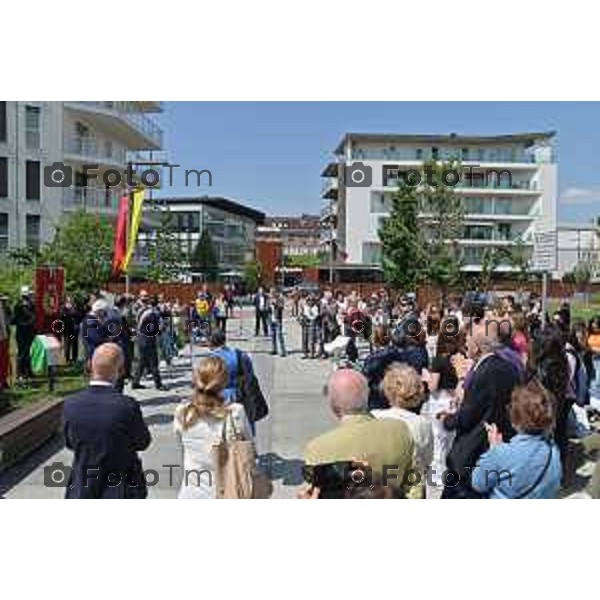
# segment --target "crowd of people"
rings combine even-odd
[[[300,324],[302,358],[335,358],[325,390],[337,427],[308,442],[304,454],[306,487],[301,498],[554,498],[575,474],[574,438],[594,438],[594,422],[600,414],[600,316],[587,323],[572,318],[568,302],[551,315],[543,314],[540,299],[534,296],[521,303],[512,296],[491,300],[477,294],[419,307],[413,295],[391,297],[385,289],[365,297],[355,292],[283,296],[279,291],[260,289],[250,300],[255,312],[255,336],[271,337],[272,354],[288,355],[285,328]],[[227,344],[227,323],[237,305],[231,289],[214,295],[204,285],[189,306],[142,292],[136,297],[124,295],[112,299],[93,294],[83,306],[66,297],[60,316],[65,361],[78,361],[80,339],[90,372],[90,388],[65,403],[65,431],[69,447],[75,450],[75,465],[89,464],[90,441],[81,432],[89,431],[87,398],[108,395],[116,411],[95,429],[103,441],[93,454],[106,468],[138,465],[137,453],[150,443],[149,433],[123,392],[127,377],[133,389],[141,388],[144,374],[152,375],[156,389],[163,390],[159,360],[168,364],[186,339],[206,342],[207,352],[194,366],[191,396],[174,414],[175,429],[184,447],[184,466],[197,473],[215,464],[214,448],[219,444],[253,442],[255,423],[269,412],[249,355]],[[31,308],[25,293],[10,317],[16,323],[19,356],[31,333],[17,326]],[[219,486],[193,485],[183,480],[179,496],[183,498],[219,497]],[[102,496],[102,490],[87,488],[76,481],[70,496]],[[145,496],[145,485],[136,478],[134,497]],[[127,445],[120,437],[131,427],[133,443]],[[18,371],[26,378],[25,359]],[[0,334],[6,329],[4,311]]]

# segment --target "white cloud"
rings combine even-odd
[[[587,188],[580,188],[576,187],[568,188],[560,195],[559,201],[564,204],[589,205],[596,205],[600,210],[600,185]]]

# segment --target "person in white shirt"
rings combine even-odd
[[[433,459],[434,440],[431,421],[419,415],[418,412],[424,399],[424,391],[421,378],[415,369],[404,363],[393,363],[387,370],[382,383],[383,392],[390,405],[389,409],[379,409],[371,411],[374,417],[381,419],[391,418],[404,421],[408,426],[414,440],[414,450],[413,463],[420,476],[419,491],[413,497],[425,497],[426,472]]]
[[[194,390],[190,401],[177,407],[174,420],[174,427],[181,440],[183,447],[183,472],[181,485],[178,496],[179,499],[210,499],[216,497],[215,475],[212,452],[213,447],[218,444],[224,433],[226,439],[230,440],[237,436],[247,440],[252,440],[252,432],[243,406],[235,401],[225,406],[223,392],[227,385],[229,376],[227,366],[224,360],[217,356],[209,356],[200,360],[195,367],[193,378]]]

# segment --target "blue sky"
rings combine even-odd
[[[501,134],[530,131],[556,130],[559,167],[559,222],[583,222],[600,214],[600,103],[536,102],[184,102],[167,102],[160,119],[165,131],[165,145],[170,162],[182,165],[180,172],[174,171],[174,187],[165,186],[159,195],[221,195],[235,199],[272,214],[316,213],[320,207],[320,171],[344,133],[351,132]],[[183,172],[185,168],[210,169],[213,175],[213,186],[184,188]]]

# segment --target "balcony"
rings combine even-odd
[[[334,200],[338,198],[338,178],[328,178],[323,181],[321,191],[321,197],[325,199],[330,199]]]
[[[143,106],[132,102],[102,101],[70,101],[64,103],[65,107],[77,113],[84,118],[92,119],[100,123],[102,127],[111,130],[128,142],[131,149],[141,150],[160,149],[163,143],[163,133],[160,127],[142,111]]]
[[[448,162],[475,163],[480,164],[484,163],[493,164],[537,164],[535,156],[518,151],[512,152],[506,152],[491,150],[475,150],[465,153],[460,150],[439,149],[436,153],[430,148],[423,149],[407,148],[400,149],[370,148],[354,149],[351,160],[362,160],[395,161],[411,163],[420,163],[431,160]]]
[[[80,210],[92,212],[113,213],[117,212],[119,199],[123,194],[123,190],[104,189],[92,187],[74,187],[63,189],[63,209],[69,211]]]
[[[66,159],[75,162],[88,163],[96,163],[100,165],[109,165],[125,168],[126,153],[121,149],[113,148],[111,144],[107,144],[99,147],[95,138],[89,137],[74,137],[68,138],[64,141],[64,154]]]
[[[337,215],[337,205],[334,203],[328,203],[322,207],[320,211],[320,222],[322,223],[335,222]]]

